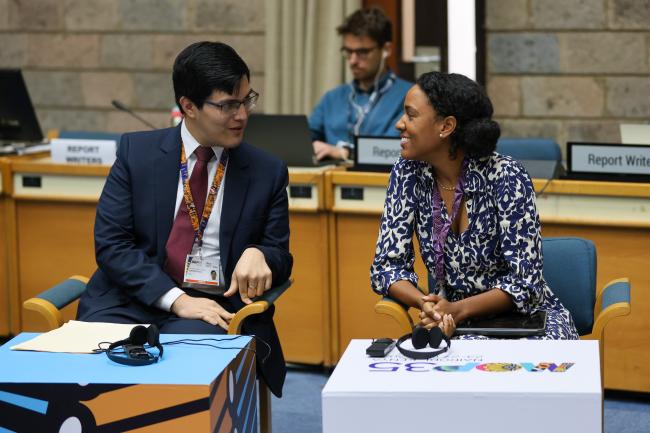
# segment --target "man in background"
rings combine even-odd
[[[354,79],[349,83],[341,85],[327,92],[319,102],[309,117],[309,125],[312,135],[314,153],[318,160],[329,159],[346,160],[350,155],[350,151],[354,145],[354,137],[359,135],[390,136],[398,136],[395,125],[402,113],[404,96],[412,84],[397,77],[386,65],[386,60],[391,54],[392,25],[389,19],[379,8],[359,9],[346,18],[343,24],[337,28],[338,34],[342,36],[341,54],[346,58]]]

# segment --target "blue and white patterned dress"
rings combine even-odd
[[[540,310],[547,311],[546,335],[534,338],[557,339],[577,339],[578,335],[571,315],[552,292],[542,276],[543,260],[541,250],[540,223],[535,204],[535,194],[531,180],[522,166],[510,157],[494,153],[490,156],[479,159],[469,159],[465,176],[464,197],[467,209],[468,229],[457,235],[450,229],[444,247],[445,291],[442,295],[449,301],[457,301],[498,287],[509,294],[517,311],[527,314]],[[433,243],[431,239],[433,218],[432,193],[435,184],[434,169],[428,163],[399,159],[391,173],[375,256],[371,269],[371,282],[373,291],[386,296],[389,287],[398,280],[407,280],[417,286],[418,278],[414,271],[413,232],[417,235],[423,260],[429,272],[434,275]],[[446,207],[442,205],[442,219],[448,222],[449,218]],[[486,338],[477,336],[464,336],[460,338]]]

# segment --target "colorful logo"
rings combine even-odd
[[[374,372],[393,372],[402,371],[419,373],[426,372],[467,372],[475,370],[492,373],[503,373],[519,371],[534,373],[542,372],[559,373],[567,372],[576,363],[572,362],[555,363],[549,362],[542,362],[535,364],[530,362],[510,363],[489,363],[467,362],[463,364],[442,364],[422,361],[401,363],[403,362],[391,362],[384,361],[369,363],[369,371]]]

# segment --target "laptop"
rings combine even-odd
[[[313,151],[312,140],[306,115],[287,115],[253,114],[249,119],[244,134],[244,141],[267,151],[283,160],[289,167],[312,167],[335,164],[334,160],[316,161]]]
[[[650,124],[620,124],[621,144],[641,144],[650,145]]]
[[[520,337],[538,335],[544,335],[546,326],[546,311],[538,311],[530,315],[524,315],[514,312],[488,318],[471,319],[459,325],[456,330],[455,335],[474,334],[487,336],[504,337]]]
[[[18,148],[41,143],[44,138],[20,69],[0,69],[0,148],[3,153],[12,153]]]

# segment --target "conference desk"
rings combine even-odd
[[[39,153],[19,156],[10,156],[0,157],[0,336],[7,335],[12,332],[16,332],[12,325],[18,318],[12,303],[15,291],[11,289],[15,281],[12,277],[12,271],[17,267],[15,229],[15,213],[14,202],[11,196],[13,191],[11,170],[13,164],[19,161],[29,161],[37,158],[41,158],[45,155],[44,151]]]
[[[510,433],[587,432],[602,432],[602,394],[598,341],[534,341],[524,340],[452,341],[450,350],[439,357],[426,360],[407,359],[395,349],[385,358],[370,358],[365,355],[365,349],[372,340],[352,340],[322,392],[323,433],[369,432],[384,433],[415,431],[477,431]]]
[[[650,391],[650,277],[645,270],[650,260],[650,184],[553,180],[538,201],[543,236],[578,236],[590,239],[595,243],[598,255],[598,270],[597,283],[599,288],[615,278],[629,277],[632,285],[632,314],[609,323],[605,335],[605,352],[604,371],[606,388],[646,392]],[[332,273],[337,278],[332,285],[334,310],[338,316],[333,321],[335,328],[335,360],[340,357],[342,350],[354,338],[398,337],[401,331],[395,322],[375,313],[373,308],[379,297],[370,289],[369,270],[373,258],[389,174],[353,172],[327,172],[326,176],[326,204],[332,215],[333,256]],[[415,267],[422,287],[426,287],[426,272],[421,260],[417,257]],[[535,187],[538,192],[546,181],[534,180]]]
[[[6,186],[9,181],[9,161],[5,158],[0,158],[0,335],[8,335],[10,327],[9,290],[8,263],[8,249],[9,251],[6,226],[7,228],[7,190]]]
[[[378,298],[369,287],[369,269],[373,258],[388,178],[388,174],[349,172],[328,168],[314,169],[289,169],[289,197],[291,240],[290,248],[294,258],[294,286],[277,301],[276,322],[287,361],[300,363],[334,365],[351,339],[398,335],[400,331],[393,322],[375,314],[373,308]],[[644,270],[650,260],[650,184],[553,180],[538,200],[543,236],[571,235],[592,239],[597,247],[599,261],[598,286],[618,277],[630,277],[633,289],[631,315],[611,322],[605,333],[605,387],[650,393],[650,277]],[[17,159],[4,166],[3,185],[6,220],[10,287],[10,332],[44,329],[34,316],[22,315],[21,302],[73,274],[91,275],[95,268],[92,230],[96,205],[109,167],[54,164],[42,159]],[[421,287],[427,287],[426,271],[420,259],[415,264]],[[73,319],[76,305],[64,308],[64,318]],[[538,191],[544,182],[535,180],[535,186]]]
[[[13,160],[7,168],[7,200],[10,204],[9,221],[9,236],[15,240],[15,260],[10,266],[10,281],[11,329],[12,333],[46,330],[35,314],[21,310],[22,302],[72,275],[90,276],[96,268],[94,249],[93,230],[96,206],[109,170],[109,166],[63,164],[53,163],[48,157]],[[324,204],[323,172],[331,167],[315,168],[289,168],[290,247],[294,258],[293,287],[277,301],[276,323],[287,360],[291,362],[332,365],[332,357],[329,318],[330,312],[328,259],[328,219]],[[64,320],[74,319],[76,313],[77,301],[62,310]]]
[[[163,358],[157,363],[145,366],[133,367],[112,362],[104,355],[11,351],[10,347],[38,334],[22,333],[0,348],[0,431],[30,432],[63,431],[124,431],[136,429],[140,432],[183,431],[218,433],[225,432],[258,432],[257,388],[255,358],[253,350],[231,349],[219,349],[212,347],[180,344],[166,347]],[[249,337],[242,337],[236,345],[231,340],[226,346],[254,349],[254,341]],[[176,334],[160,336],[162,343],[183,338],[198,338],[206,336]],[[214,336],[218,339],[226,336]]]

